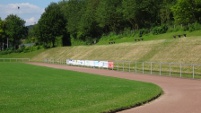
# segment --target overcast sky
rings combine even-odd
[[[0,18],[4,20],[7,16],[11,14],[15,14],[21,18],[26,21],[26,25],[31,25],[36,24],[41,15],[44,11],[45,8],[52,2],[58,2],[62,0],[0,0]],[[19,9],[17,8],[20,7]]]

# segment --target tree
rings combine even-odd
[[[76,39],[80,37],[78,35],[79,23],[81,18],[84,11],[83,9],[85,5],[85,0],[71,0],[67,1],[65,6],[63,7],[62,11],[63,11],[68,22],[66,25],[67,30],[71,35],[72,37]]]
[[[129,21],[133,28],[148,28],[154,25],[159,23],[159,19],[158,17],[159,11],[161,4],[161,0],[145,0],[141,1],[137,0],[124,0],[122,4],[123,8],[123,13],[125,19],[126,17],[127,21]]]
[[[176,0],[163,0],[162,4],[161,5],[160,12],[159,16],[160,14],[160,20],[161,24],[170,24],[173,20],[173,14],[171,10],[171,8],[176,2]]]
[[[196,6],[195,13],[195,17],[197,21],[197,22],[201,23],[201,14],[200,16],[201,12],[201,0],[195,0],[195,8]]]
[[[199,12],[200,7],[197,6],[200,6],[200,2],[197,1],[199,0],[178,0],[177,2],[172,8],[173,13],[174,17],[175,23],[179,24],[183,24],[186,25],[190,23],[193,23],[197,21],[196,17],[196,9]],[[199,16],[197,17],[198,19],[199,17]]]
[[[102,32],[101,33],[101,29],[98,25],[98,24],[95,19],[95,15],[94,15],[96,11],[96,9],[98,5],[100,0],[86,0],[86,4],[84,10],[84,11],[81,18],[79,22],[79,27],[78,29],[82,37],[81,38],[81,39],[86,40],[91,40],[91,41],[99,37],[100,37],[100,36]]]
[[[99,24],[99,26],[103,28],[106,33],[111,31],[116,32],[120,31],[120,30],[123,25],[122,23],[124,22],[123,15],[121,10],[122,6],[122,0],[101,0],[98,6],[96,13],[96,20]]]
[[[28,30],[25,26],[25,21],[20,18],[16,15],[11,14],[10,16],[9,14],[5,20],[5,32],[9,41],[10,46],[14,49],[18,49],[19,46],[21,42],[21,39],[25,38],[27,35]]]
[[[3,19],[2,21],[0,17],[0,50],[4,50],[4,33],[5,35],[4,28],[4,22]]]
[[[56,39],[57,36],[61,36],[65,31],[66,33],[65,24],[66,26],[66,21],[62,12],[58,4],[56,3],[51,3],[45,10],[45,11],[42,15],[40,19],[36,28],[36,33],[39,38],[40,39],[38,40],[43,42],[45,46],[50,46],[51,43],[52,47],[55,47],[55,43]]]

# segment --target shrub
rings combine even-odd
[[[12,53],[12,50],[11,49],[7,49],[4,51],[0,51],[0,55],[4,55]]]
[[[168,26],[164,25],[161,26],[152,28],[154,29],[152,29],[152,34],[154,34],[154,35],[166,33],[168,30]]]
[[[191,32],[196,30],[200,30],[201,28],[201,24],[200,24],[196,22],[197,23],[195,23],[188,25],[188,30]]]

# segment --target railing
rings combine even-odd
[[[66,64],[66,59],[44,59],[43,63],[44,62],[46,63],[59,64]]]
[[[180,77],[187,78],[200,79],[201,77],[201,65],[197,64],[191,64],[173,63],[155,62],[141,62],[133,61],[135,62],[127,61],[115,61],[114,70],[122,71],[127,72],[141,73],[148,74],[158,75],[165,76]]]
[[[155,75],[166,76],[177,77],[184,78],[201,79],[201,64],[188,64],[178,63],[170,62],[172,63],[160,62],[147,62],[129,61],[114,61],[114,68],[111,69],[113,70],[127,72],[135,73],[139,73]],[[47,63],[62,64],[66,64],[66,60],[62,59],[57,60],[53,59],[46,59],[43,61]]]
[[[29,62],[31,60],[28,58],[0,58],[0,62]]]

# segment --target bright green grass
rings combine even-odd
[[[61,70],[43,67],[28,65],[30,64],[10,63],[0,63],[0,113],[96,113],[105,112],[122,108],[127,108],[141,103],[146,102],[161,94],[162,92],[161,88],[153,84],[115,78],[109,77],[105,77],[91,74],[81,73],[71,71]]]
[[[174,40],[173,35],[180,35],[187,34],[188,39],[190,37],[196,38],[194,37],[199,36],[201,35],[201,30],[197,30],[192,32],[187,31],[183,31],[169,32],[163,34],[155,35],[151,34],[153,33],[146,34],[142,36],[143,40],[143,41],[158,40],[164,39],[172,41],[170,40]],[[107,36],[103,36],[99,41],[97,44],[99,45],[103,45],[108,44],[108,42],[112,40],[116,42],[117,43],[133,42],[138,43],[134,40],[139,38],[139,34],[137,33],[131,33],[127,35],[124,35],[126,36],[119,34],[121,35],[111,34]]]
[[[0,58],[32,58],[40,53],[46,51],[43,49],[39,49],[41,50],[31,51],[33,52],[21,53],[13,53],[4,55],[0,55]]]

